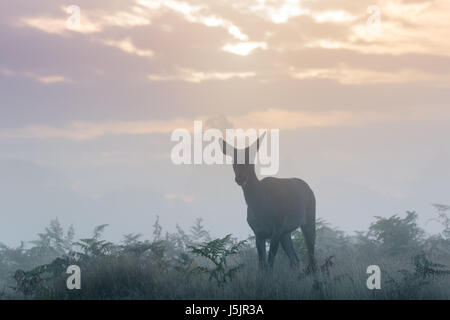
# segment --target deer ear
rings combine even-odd
[[[246,161],[250,161],[250,162],[254,160],[259,149],[261,141],[265,138],[266,132],[265,130],[262,135],[251,145],[245,149],[245,151]],[[256,149],[255,147],[256,144]]]
[[[262,135],[259,137],[258,138],[256,142],[257,146],[257,151],[258,151],[260,146],[260,142],[265,138],[266,134],[267,131],[264,131]]]
[[[229,144],[224,140],[221,137],[219,141],[223,153],[225,154],[223,155],[229,155],[233,157],[236,152],[235,148]]]

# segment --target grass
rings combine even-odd
[[[305,262],[295,269],[290,268],[287,256],[280,249],[272,272],[263,272],[258,269],[258,261],[253,239],[239,241],[230,235],[213,241],[197,220],[197,227],[192,229],[195,234],[187,234],[181,231],[162,237],[160,226],[154,227],[158,234],[153,241],[140,241],[139,235],[126,235],[123,244],[113,244],[101,239],[101,233],[106,226],[96,227],[91,238],[74,242],[71,250],[59,253],[51,263],[38,265],[25,271],[17,268],[5,273],[3,288],[0,292],[0,299],[193,299],[273,300],[346,299],[366,300],[373,299],[450,299],[450,240],[439,236],[424,237],[423,233],[404,229],[419,227],[410,221],[416,219],[409,214],[406,219],[388,219],[375,222],[371,231],[380,232],[371,237],[370,232],[356,237],[350,237],[319,220],[317,231],[317,256],[319,271],[315,274],[305,274]],[[68,290],[66,286],[67,275],[64,270],[73,263],[81,267],[81,290]],[[378,265],[381,270],[381,290],[369,290],[365,284],[369,276],[366,272],[369,265]],[[295,238],[295,246],[302,262],[306,261],[302,238],[297,234]],[[397,227],[404,232],[387,246],[380,237],[395,237]],[[17,259],[22,261],[31,254],[25,248],[20,255],[14,250]]]

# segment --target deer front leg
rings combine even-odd
[[[280,242],[280,235],[277,233],[271,237],[270,242],[269,255],[268,260],[269,268],[272,269],[273,267],[274,262]]]
[[[259,260],[259,267],[262,271],[263,270],[267,269],[266,252],[266,241],[265,239],[261,237],[255,236],[256,240],[256,244]]]

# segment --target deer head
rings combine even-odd
[[[222,152],[226,155],[232,156],[233,160],[233,168],[235,175],[235,180],[238,185],[244,188],[252,179],[256,179],[254,160],[256,156],[257,151],[259,150],[260,142],[265,136],[266,132],[265,132],[251,145],[244,149],[239,149],[235,148],[222,139]],[[255,143],[256,145],[256,151],[255,148]]]

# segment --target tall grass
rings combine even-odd
[[[29,250],[22,245],[18,248],[0,247],[0,298],[7,299],[303,299],[450,299],[450,239],[446,212],[440,209],[438,219],[444,223],[442,233],[428,236],[417,224],[418,215],[409,211],[404,218],[397,216],[386,218],[377,217],[367,231],[350,236],[319,219],[317,226],[317,244],[316,249],[319,268],[316,274],[306,274],[304,263],[295,269],[290,267],[286,255],[280,249],[272,272],[263,272],[258,269],[258,261],[253,237],[241,242],[229,235],[223,238],[213,239],[203,226],[201,220],[197,220],[188,233],[178,227],[177,232],[163,235],[159,220],[155,222],[152,240],[141,240],[142,236],[137,234],[125,235],[122,243],[116,244],[101,239],[106,225],[96,227],[90,238],[74,241],[73,228],[66,233],[55,219]],[[81,267],[81,290],[67,290],[65,269],[73,263]],[[378,265],[381,269],[381,290],[369,290],[366,285],[368,276],[366,272],[368,265]],[[294,232],[294,245],[303,262],[307,260],[302,234]]]

